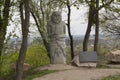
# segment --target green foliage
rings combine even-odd
[[[107,69],[105,68],[109,69],[107,68],[111,69],[111,67],[103,64],[99,64],[98,63],[97,68],[102,69]]]
[[[31,64],[30,65],[35,67],[49,64],[50,62],[49,57],[48,59],[47,53],[45,47],[41,44],[33,44],[28,48],[25,60],[25,63]]]
[[[116,0],[119,2],[120,2],[120,0]]]
[[[17,59],[18,55],[17,51],[16,53],[13,53],[5,55],[2,56],[2,62],[0,66],[1,71],[0,72],[0,77],[2,77],[9,76],[12,72],[13,74],[13,69],[11,67],[12,63],[15,63]]]
[[[120,80],[120,75],[116,75],[118,76],[111,76],[101,79],[102,80]]]
[[[1,73],[0,71],[0,77],[8,76],[12,71],[12,69],[10,67],[9,62],[6,61],[7,62],[4,62],[1,66],[0,64],[1,71],[0,69]],[[6,60],[2,60],[4,61]]]
[[[98,53],[99,65],[106,64],[108,62],[108,58],[107,57],[109,53],[109,49],[108,49],[100,44],[98,46]]]
[[[120,12],[120,9],[118,8],[114,8],[114,10],[117,14],[118,13]]]
[[[109,53],[109,50],[101,45],[100,43],[98,46],[98,50],[99,54],[105,54]]]
[[[50,62],[48,57],[46,53],[46,51],[43,45],[39,44],[34,44],[32,45],[28,48],[25,60],[25,63],[27,63],[31,65],[31,67],[35,67],[49,64]],[[18,58],[19,52],[15,52],[17,53],[13,53],[7,54],[2,56],[2,64],[0,66],[0,70],[1,68],[0,73],[0,77],[4,77],[8,79],[6,80],[11,80],[7,78],[9,78],[9,75],[10,77],[13,72],[14,72],[11,66],[14,62],[15,63]]]
[[[81,3],[84,3],[84,0],[77,0]]]

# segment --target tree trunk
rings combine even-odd
[[[71,52],[71,60],[75,59],[74,58],[74,47],[73,43],[74,45],[73,37],[70,30],[70,20],[71,10],[70,6],[71,8],[69,0],[67,0],[67,4],[68,12],[68,25],[67,23],[68,28],[68,32],[70,40],[70,46],[71,50],[70,48]]]
[[[88,49],[88,45],[90,34],[92,25],[92,21],[91,23],[90,19],[88,19],[88,25],[86,33],[84,38],[83,45],[83,51],[87,51]],[[89,14],[89,16],[90,16],[90,15]]]
[[[22,24],[21,22],[22,30],[22,42],[20,50],[19,55],[16,66],[16,78],[15,76],[16,79],[14,80],[22,80],[23,72],[23,68],[24,60],[26,55],[27,47],[28,38],[29,24],[30,13],[29,12],[29,0],[24,0],[20,2],[20,10],[21,16],[20,15],[21,19]],[[23,5],[24,3],[25,10],[25,14],[23,12]],[[24,15],[25,15],[25,20],[24,18],[23,14]]]
[[[89,6],[89,11],[88,24],[87,30],[83,41],[83,51],[87,51],[88,49],[88,43],[90,35],[92,25],[94,24],[94,18],[95,10],[94,12],[95,9],[94,0],[91,0],[90,7]]]
[[[47,54],[50,59],[49,46],[49,44],[47,39],[47,35],[46,34],[48,33],[45,33],[45,17],[44,11],[43,8],[44,10],[43,5],[43,0],[40,0],[40,7],[42,15],[42,23],[43,21],[42,26],[44,26],[43,29],[44,31],[42,31],[40,30],[40,26],[38,24],[38,29],[41,35],[42,39],[42,40],[47,51]]]
[[[50,55],[49,50],[50,52],[49,47],[49,43],[47,39],[47,37],[48,36],[44,35],[48,33],[42,33],[41,31],[41,35],[43,43],[47,51],[47,55],[50,59],[51,58]],[[39,32],[40,32],[40,31],[39,30]]]
[[[99,35],[99,11],[97,10],[99,6],[99,0],[96,0],[96,9],[95,18],[96,22],[95,20],[95,27],[96,25],[95,30],[95,36],[94,47],[94,51],[98,52],[98,47]]]
[[[5,37],[6,33],[7,26],[8,24],[9,12],[11,0],[5,0],[3,14],[3,19],[1,15],[0,16],[0,56],[2,56],[2,52],[4,44]],[[0,14],[2,14],[2,10],[1,13]]]

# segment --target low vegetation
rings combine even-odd
[[[50,62],[50,61],[46,53],[46,51],[43,45],[41,44],[32,44],[32,45],[28,47],[27,54],[26,53],[25,63],[29,64],[31,69],[33,69],[40,66],[48,65]],[[6,54],[2,56],[2,63],[0,67],[1,71],[0,69],[0,80],[2,79],[5,80],[13,80],[10,78],[14,77],[15,70],[13,66],[11,65],[14,64],[15,64],[18,57],[18,53],[20,52],[14,52],[12,53]],[[55,71],[51,71],[47,70],[45,71],[39,72],[35,72],[36,74],[41,76],[42,75],[53,72]],[[29,73],[30,74],[33,72]],[[29,78],[28,80],[30,80]]]
[[[47,55],[47,54],[46,50],[44,46],[39,44],[33,44],[28,48],[25,60],[25,63],[27,63],[34,67],[42,66],[45,65],[50,64],[50,61]]]
[[[120,75],[115,75],[117,76],[111,76],[101,79],[102,80],[120,80]]]
[[[24,77],[23,75],[23,80],[32,80],[34,78],[43,76],[50,73],[57,72],[57,70],[48,70],[36,71],[32,69],[31,69],[26,72],[25,73]]]

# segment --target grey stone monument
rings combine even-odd
[[[48,22],[47,27],[48,34],[49,40],[49,49],[50,53],[49,51],[51,59],[49,60],[51,60],[51,64],[66,64],[66,57],[65,46],[66,48],[65,41],[66,31],[65,27],[66,25],[62,20],[60,12],[53,12],[52,17],[51,15],[51,20]]]
[[[95,52],[81,52],[79,56],[80,57],[79,60],[82,64],[83,61],[83,63],[86,62],[95,62],[95,64],[98,60],[97,57],[97,53]]]
[[[98,60],[97,53],[95,52],[81,52],[79,55],[79,62],[80,62],[79,66],[86,67],[96,67],[98,62]]]

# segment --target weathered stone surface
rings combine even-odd
[[[78,60],[80,60],[79,57],[80,59],[79,55],[76,55],[72,61],[74,64],[75,65],[79,67],[96,67],[97,65],[97,63],[95,62],[82,62],[82,63]]]
[[[111,59],[112,62],[115,63],[113,62],[120,63],[120,50],[114,50],[116,51],[111,51],[111,54],[110,54],[112,58]]]
[[[66,45],[65,44],[65,38],[66,34],[65,30],[66,32],[65,27],[66,26],[65,23],[61,20],[61,16],[60,12],[53,12],[52,17],[51,15],[51,19],[48,23],[47,28],[49,39],[49,51],[51,52],[49,52],[51,59],[50,59],[52,64],[66,64],[66,54],[65,49]]]
[[[79,67],[80,65],[79,59],[79,55],[75,55],[77,56],[74,56],[74,58],[71,62],[75,65]]]

